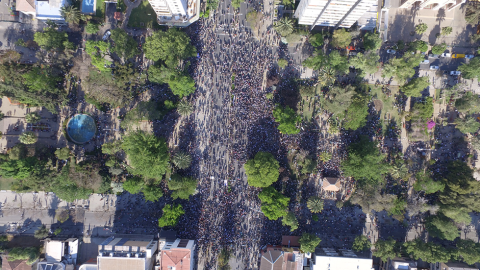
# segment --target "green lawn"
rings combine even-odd
[[[0,190],[10,190],[12,184],[15,180],[11,178],[5,178],[1,177],[0,180]]]
[[[306,97],[302,99],[303,107],[302,105],[303,118],[305,121],[310,122],[312,119],[314,113],[315,107],[315,99],[313,98]]]
[[[398,126],[402,125],[401,122],[400,116],[397,110],[394,106],[395,96],[399,91],[397,86],[391,86],[387,87],[391,90],[390,96],[388,96],[382,92],[382,86],[368,85],[371,89],[370,95],[375,99],[381,100],[382,104],[382,108],[380,118],[382,122],[384,131],[390,121],[396,121]]]
[[[105,5],[104,0],[97,0],[96,3],[96,17],[98,17],[102,19],[103,21],[105,18]]]
[[[139,28],[158,28],[159,26],[157,22],[157,18],[156,14],[148,1],[144,0],[137,8],[133,9],[129,18],[128,25],[128,27]]]

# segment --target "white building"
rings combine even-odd
[[[337,28],[340,27],[349,28],[366,13],[368,14],[374,6],[378,5],[378,0],[301,0],[301,1],[296,10],[294,16],[299,19],[299,24],[316,26],[328,26]],[[376,10],[375,13],[373,18],[376,18]]]
[[[437,10],[442,8],[448,10],[446,11],[450,11],[455,8],[466,2],[466,0],[412,0],[403,0],[401,6],[400,4],[400,8],[410,8],[415,5],[416,8],[421,9],[430,9]]]
[[[354,252],[350,250],[336,250],[332,248],[322,248],[316,250],[315,254],[312,254],[311,267],[312,270],[373,270],[373,260],[370,258],[361,257]]]
[[[127,238],[117,238],[111,237],[104,241],[102,244],[98,246],[97,269],[100,270],[116,270],[120,269],[137,270],[151,270],[155,263],[155,257],[154,255],[158,247],[158,242],[153,240],[153,237],[137,236],[130,236]]]
[[[157,20],[159,24],[167,25],[184,27],[189,25],[199,19],[200,0],[149,0],[149,1],[157,16]]]
[[[186,239],[178,239],[178,238],[173,241],[167,238],[165,242],[160,241],[160,265],[155,269],[162,270],[193,270],[195,266],[195,241]]]

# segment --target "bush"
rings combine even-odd
[[[436,45],[432,47],[432,53],[435,54],[442,54],[446,49],[447,45],[444,43],[442,44]]]

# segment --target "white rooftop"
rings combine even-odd
[[[65,0],[51,0],[49,1],[35,1],[36,11],[36,18],[42,20],[48,20],[46,19],[55,20],[63,20],[63,17],[61,16],[60,9],[65,5],[67,1]]]
[[[313,270],[373,270],[373,263],[372,259],[366,258],[355,258],[345,257],[323,256],[315,255],[315,263],[313,266]]]

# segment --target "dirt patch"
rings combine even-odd
[[[32,236],[20,235],[15,235],[10,241],[10,237],[9,236],[8,248],[21,247],[27,247],[36,246],[40,246],[41,244],[40,240]]]
[[[376,99],[372,102],[374,102],[374,105],[377,112],[381,111],[383,108],[383,102],[381,100],[377,99]]]

